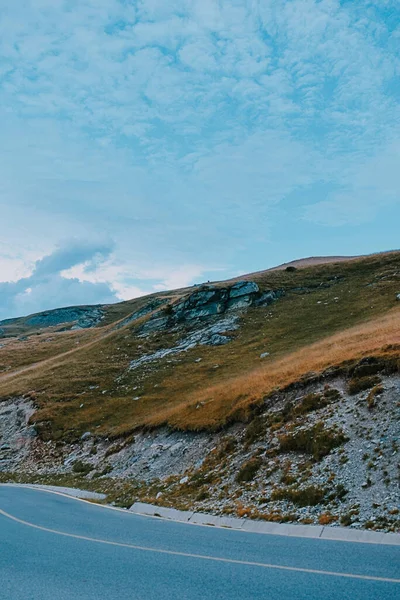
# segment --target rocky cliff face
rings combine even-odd
[[[200,289],[195,291],[176,305],[171,306],[171,313],[170,318],[173,323],[178,323],[191,321],[223,314],[230,311],[244,310],[251,306],[265,306],[271,303],[280,297],[281,292],[272,290],[262,293],[255,282],[247,281],[241,281],[229,287],[204,286]]]
[[[144,338],[161,331],[180,332],[182,336],[175,345],[158,350],[151,354],[146,354],[131,362],[130,368],[135,369],[147,363],[153,363],[168,356],[181,353],[199,346],[217,346],[229,343],[232,333],[239,328],[239,315],[251,307],[267,306],[280,298],[284,293],[279,290],[270,290],[261,292],[257,283],[246,281],[241,281],[229,287],[202,286],[175,303],[168,304],[159,310],[155,310],[151,317],[139,328],[137,335]],[[150,312],[146,306],[136,314],[136,320]],[[154,307],[153,301],[148,307]],[[132,323],[134,318],[130,317]]]
[[[35,411],[32,402],[22,399],[17,400],[10,400],[0,404],[0,471],[13,471],[19,468],[24,461],[28,459],[31,449],[31,445],[36,436],[35,428],[29,424],[29,419]]]
[[[210,285],[204,285],[174,304],[170,304],[165,308],[154,315],[142,328],[144,335],[148,332],[184,324],[190,324],[194,322],[221,316],[226,313],[242,311],[252,306],[266,306],[279,298],[284,293],[279,290],[272,290],[261,292],[257,284],[250,281],[242,281],[228,287],[218,287]]]

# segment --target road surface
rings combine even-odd
[[[240,600],[369,600],[394,600],[400,598],[400,547],[277,536],[190,525],[143,517],[120,511],[115,511],[48,492],[20,487],[0,486],[0,598],[6,600],[215,600],[219,599]]]

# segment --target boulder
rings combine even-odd
[[[248,295],[257,294],[259,291],[259,286],[255,282],[247,281],[240,281],[232,286],[229,291],[229,297],[234,298]]]
[[[261,293],[258,298],[256,298],[254,302],[254,306],[258,307],[259,306],[267,306],[271,304],[283,296],[284,292],[281,290],[272,290]]]

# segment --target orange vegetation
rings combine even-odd
[[[153,424],[167,422],[177,427],[188,428],[199,428],[217,426],[241,414],[245,418],[249,408],[275,389],[281,388],[297,381],[308,372],[321,372],[334,365],[339,365],[348,360],[358,359],[370,355],[384,355],[400,351],[400,310],[396,309],[379,318],[336,334],[288,355],[281,359],[230,380],[206,387],[193,393],[180,404],[175,406],[170,410],[161,411],[154,415]]]

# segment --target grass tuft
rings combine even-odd
[[[271,500],[288,500],[301,507],[318,505],[323,502],[326,494],[326,489],[316,486],[310,486],[305,488],[299,489],[291,487],[282,488],[278,488],[273,491],[271,495]]]
[[[319,460],[331,452],[331,450],[345,443],[348,439],[344,434],[336,429],[325,428],[323,422],[318,422],[313,427],[306,429],[300,429],[294,432],[279,436],[279,452],[283,453],[290,452],[297,452],[311,454],[315,460]]]
[[[248,482],[253,481],[254,477],[259,470],[262,464],[262,459],[255,457],[244,463],[238,472],[235,479],[237,483]]]
[[[379,376],[373,375],[375,376],[367,376],[355,378],[351,379],[348,385],[348,391],[350,395],[355,395],[363,391],[365,391],[374,387],[381,383],[381,380]]]

